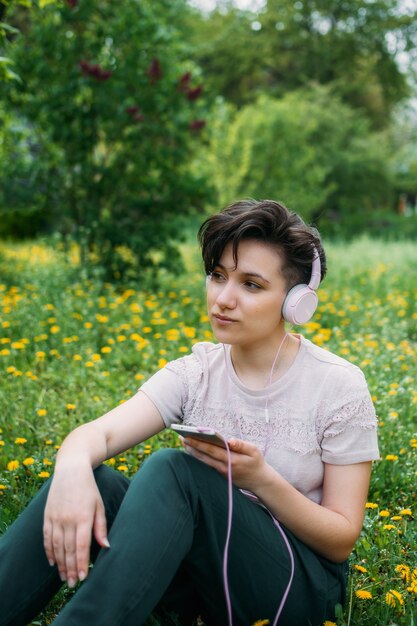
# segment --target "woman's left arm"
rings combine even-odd
[[[257,447],[251,443],[232,438],[229,442],[231,454],[233,483],[238,487],[252,491],[278,520],[303,542],[321,555],[334,562],[342,562],[348,557],[353,548],[362,528],[370,478],[371,462],[366,462],[347,465],[337,465],[325,464],[322,502],[318,505],[302,494],[268,464]],[[215,468],[223,475],[227,476],[227,452],[216,446],[187,439],[187,449],[195,456]]]

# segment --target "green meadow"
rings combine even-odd
[[[129,398],[152,372],[189,351],[194,342],[213,339],[205,311],[204,282],[196,250],[192,244],[183,247],[188,273],[162,275],[156,289],[146,277],[141,283],[116,286],[85,277],[75,247],[70,255],[40,240],[29,244],[0,244],[0,530],[1,534],[53,471],[56,451],[65,435],[78,424],[90,420]],[[328,275],[319,291],[320,305],[315,317],[302,331],[309,339],[357,364],[365,373],[379,418],[381,460],[374,465],[363,530],[351,558],[351,571],[346,605],[338,611],[337,626],[412,626],[417,618],[417,546],[416,513],[417,403],[416,372],[417,336],[417,248],[412,242],[386,243],[364,238],[348,244],[328,244]],[[130,477],[154,450],[162,446],[177,446],[175,436],[165,432],[106,462]],[[35,623],[43,626],[51,622],[56,604]]]

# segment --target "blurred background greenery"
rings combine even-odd
[[[135,278],[147,267],[157,272],[182,262],[176,245],[188,235],[205,214],[241,197],[279,198],[328,237],[345,240],[364,234],[390,239],[415,238],[417,231],[417,108],[416,101],[417,1],[411,0],[268,0],[242,4],[233,1],[139,0],[0,0],[0,237],[14,240],[42,236],[70,249],[76,242],[84,272],[113,280]]]

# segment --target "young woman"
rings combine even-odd
[[[334,617],[334,606],[344,600],[348,557],[361,530],[372,460],[379,458],[376,433],[377,422],[363,373],[355,366],[306,340],[302,335],[287,333],[284,320],[299,324],[308,320],[316,307],[316,289],[326,270],[325,255],[317,232],[279,203],[272,201],[240,201],[205,221],[199,233],[206,273],[208,314],[218,343],[196,343],[191,354],[170,363],[150,378],[133,398],[103,416],[72,431],[58,452],[54,476],[7,532],[0,543],[1,626],[27,625],[65,581],[70,588],[84,581],[53,623],[58,626],[140,626],[151,615],[158,615],[158,623],[189,625],[200,615],[208,626],[249,626],[259,619],[288,626],[317,626]],[[189,436],[184,439],[185,450],[167,449],[154,453],[130,482],[101,463],[170,426],[179,422],[214,429],[228,441],[228,449]]]

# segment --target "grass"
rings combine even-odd
[[[96,417],[131,396],[145,378],[168,361],[188,352],[193,342],[212,338],[204,308],[203,278],[199,272],[194,250],[190,245],[184,249],[190,270],[187,275],[162,278],[159,292],[149,291],[138,285],[121,289],[84,278],[75,256],[65,260],[60,252],[41,242],[29,244],[1,244],[0,254],[0,532],[4,531],[52,471],[56,450],[65,434],[78,424]],[[415,388],[417,329],[416,295],[417,249],[413,243],[384,243],[364,238],[349,244],[328,245],[329,274],[319,293],[321,303],[314,319],[302,330],[306,337],[358,364],[365,372],[379,417],[381,461],[375,463],[363,531],[352,555],[348,602],[337,618],[337,626],[414,625],[413,616],[417,614],[417,532],[415,527],[417,431],[417,393]],[[128,476],[134,473],[146,457],[160,446],[177,445],[174,435],[164,433],[107,462]],[[53,608],[35,622],[43,626],[49,623]]]

